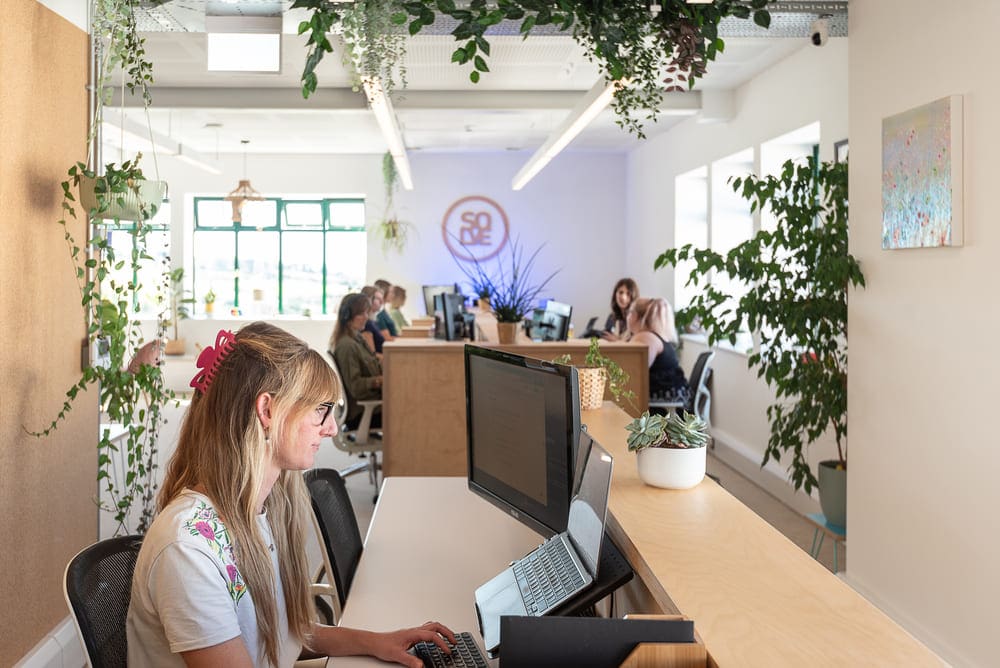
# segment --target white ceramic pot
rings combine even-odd
[[[644,483],[654,486],[671,489],[688,489],[699,484],[704,477],[706,469],[706,446],[697,448],[644,448],[638,452],[637,461],[639,477]]]

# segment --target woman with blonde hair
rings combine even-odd
[[[272,325],[257,321],[234,333],[220,330],[214,346],[205,347],[198,359],[199,372],[190,384],[196,391],[182,425],[177,449],[171,459],[158,500],[159,512],[144,540],[135,568],[127,625],[129,664],[145,666],[292,666],[303,647],[321,655],[335,656],[365,654],[417,668],[422,663],[406,651],[416,642],[428,640],[446,648],[442,636],[453,642],[453,633],[437,622],[384,634],[317,624],[310,594],[305,542],[310,504],[301,471],[310,468],[322,439],[337,433],[331,410],[339,399],[333,371],[321,356],[302,341]]]
[[[633,302],[628,311],[628,327],[632,334],[631,342],[646,343],[648,351],[650,399],[673,402],[687,402],[690,394],[688,383],[680,366],[675,346],[678,340],[673,310],[667,300],[660,298],[639,298]]]

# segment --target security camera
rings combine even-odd
[[[829,34],[830,22],[829,18],[825,16],[821,16],[813,21],[810,25],[809,31],[810,35],[810,40],[813,45],[818,47],[823,46],[829,41]]]

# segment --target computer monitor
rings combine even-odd
[[[580,429],[580,410],[578,376],[575,368],[534,359],[508,352],[465,345],[465,356],[468,462],[468,487],[473,491],[542,535],[550,536],[565,530],[573,488]]]
[[[455,283],[450,285],[426,285],[422,286],[425,306],[425,312],[427,316],[435,316],[435,309],[434,298],[436,295],[450,293],[459,293],[458,287]]]
[[[459,341],[466,337],[466,324],[464,308],[464,299],[462,295],[453,293],[442,293],[434,296],[435,338],[451,341]]]
[[[529,337],[534,341],[564,341],[568,338],[569,326],[571,321],[572,309],[570,305],[548,299],[543,308],[534,309],[529,330]]]

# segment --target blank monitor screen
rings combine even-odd
[[[425,285],[422,287],[425,306],[425,312],[427,316],[435,316],[435,311],[434,296],[447,293],[458,293],[457,286],[453,284],[449,285]]]
[[[544,536],[550,536],[566,530],[580,430],[578,376],[575,368],[524,357],[512,353],[465,345],[466,396],[468,439],[468,484],[470,489]]]

